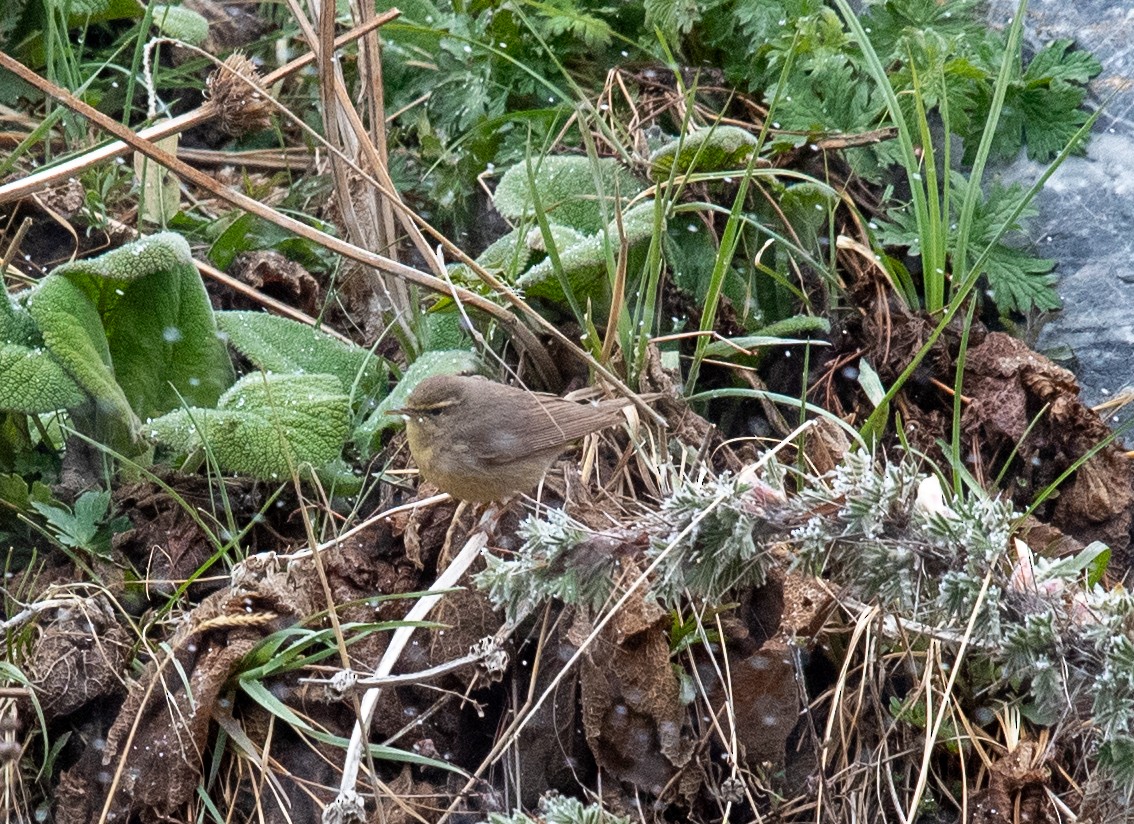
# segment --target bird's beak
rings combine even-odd
[[[408,418],[411,413],[409,409],[403,408],[393,408],[395,409],[386,410],[385,414],[392,416],[400,416],[404,418]]]

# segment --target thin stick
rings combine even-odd
[[[360,716],[354,727],[344,763],[339,796],[331,805],[336,808],[349,807],[361,802],[355,787],[373,713],[381,694],[381,688],[375,687],[365,693],[361,702]],[[450,590],[464,574],[487,545],[487,533],[482,530],[471,536],[462,550],[428,590],[432,595],[428,594],[419,599],[403,620],[409,623],[422,621],[442,598],[444,592]],[[374,677],[381,678],[388,676],[407,645],[416,627],[412,626],[402,626],[393,633],[386,650],[374,671]],[[358,820],[366,820],[360,809]]]

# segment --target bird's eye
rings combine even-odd
[[[431,407],[420,410],[421,412],[429,416],[436,416],[442,411],[443,407]]]

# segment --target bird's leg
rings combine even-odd
[[[468,505],[468,501],[459,501],[449,524],[437,562],[437,571],[440,572],[447,567],[451,559],[450,555],[452,546],[452,539],[456,528],[459,523],[460,519]]]

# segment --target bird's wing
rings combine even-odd
[[[618,423],[624,419],[619,406],[596,406],[578,403],[547,395],[529,395],[525,401],[526,410],[500,409],[500,424],[482,445],[486,459],[494,463],[504,463],[537,453],[563,448],[588,434]],[[523,420],[534,421],[531,425],[521,429]]]

